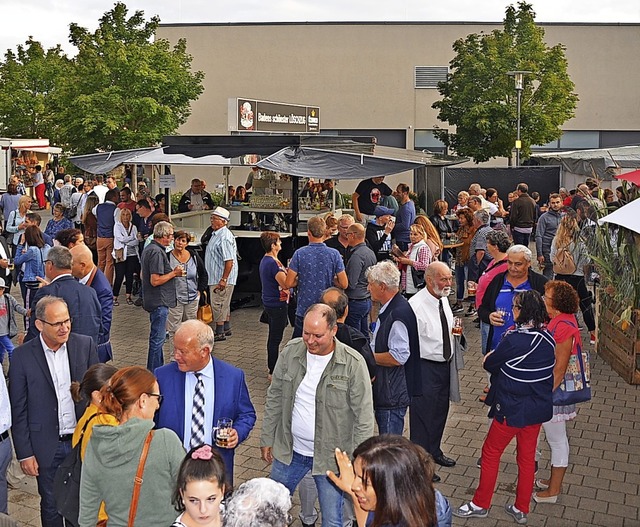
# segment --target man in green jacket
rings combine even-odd
[[[316,303],[308,309],[304,317],[302,338],[292,339],[286,346],[278,359],[267,395],[261,441],[262,458],[272,465],[271,478],[284,484],[292,493],[306,474],[311,470],[318,492],[323,527],[342,527],[343,494],[326,476],[327,470],[336,471],[335,447],[350,453],[363,441],[374,434],[374,417],[371,385],[365,361],[359,353],[336,340],[337,323],[335,311],[331,307]]]

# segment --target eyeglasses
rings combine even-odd
[[[158,399],[158,404],[161,404],[163,400],[164,396],[162,394],[158,394],[149,392],[144,392],[149,396],[157,397]]]
[[[38,319],[42,322],[57,329],[61,328],[63,326],[70,325],[72,324],[72,320],[73,319],[69,318],[68,319],[58,322],[52,323],[47,321],[43,319]]]

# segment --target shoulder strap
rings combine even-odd
[[[91,421],[98,416],[98,413],[94,413],[91,417],[88,418],[83,427],[82,430],[78,443],[79,446],[82,442],[82,440],[88,425],[90,421]]]
[[[132,497],[129,514],[128,523],[128,527],[133,527],[135,519],[141,486],[143,482],[143,478],[142,478],[150,444],[155,430],[150,430],[145,440],[135,478]]]

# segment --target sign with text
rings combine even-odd
[[[309,106],[263,101],[241,98],[230,98],[228,111],[229,131],[269,132],[288,133],[320,133],[320,109],[316,106]]]

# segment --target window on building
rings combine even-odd
[[[434,153],[440,153],[445,154],[447,150],[445,144],[434,136],[433,130],[415,130],[414,137],[414,150],[427,150]]]

